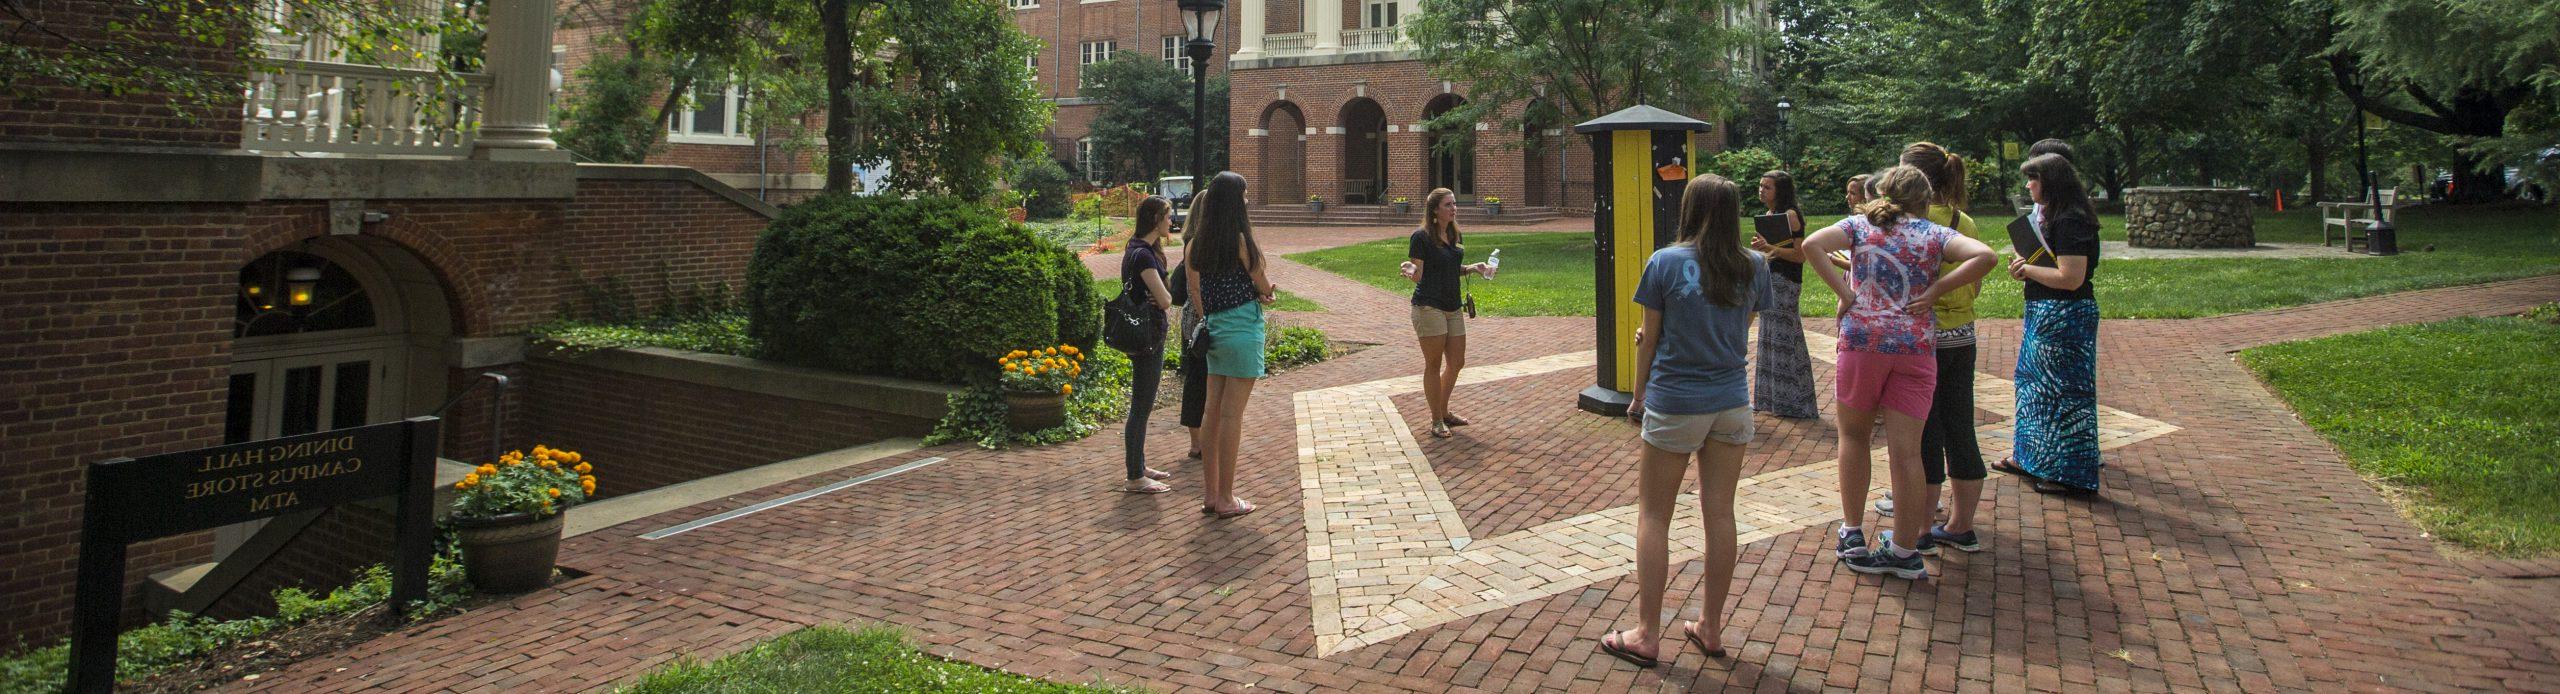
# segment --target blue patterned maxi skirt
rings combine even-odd
[[[2095,300],[2034,300],[2026,303],[2022,339],[2017,361],[2014,459],[2023,469],[2045,480],[2095,492],[2100,486],[2101,463],[2095,392],[2096,339],[2099,316]]]

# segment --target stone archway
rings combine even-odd
[[[1385,110],[1374,100],[1360,96],[1351,100],[1342,107],[1337,119],[1343,131],[1340,149],[1342,204],[1379,204],[1389,177]]]
[[[235,319],[223,431],[226,444],[394,421],[433,411],[446,394],[445,349],[457,326],[443,286],[421,257],[388,240],[363,236],[319,236],[259,255],[238,268],[233,294]],[[256,531],[257,522],[219,529],[216,533],[216,557],[226,555]]]
[[[1260,138],[1259,162],[1255,178],[1260,204],[1293,204],[1305,201],[1306,152],[1305,117],[1296,104],[1286,101],[1272,103],[1262,114],[1259,127],[1266,134]]]
[[[1462,126],[1435,129],[1426,137],[1427,188],[1446,188],[1462,196],[1475,195],[1475,156],[1473,150],[1474,130]],[[1422,120],[1427,121],[1465,104],[1465,98],[1448,92],[1432,98],[1423,112]]]

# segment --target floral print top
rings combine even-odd
[[[1849,278],[1855,300],[1839,320],[1839,350],[1888,354],[1933,354],[1934,309],[1910,312],[1906,306],[1926,292],[1936,277],[1945,243],[1959,232],[1924,219],[1908,217],[1890,228],[1880,228],[1861,216],[1852,216],[1834,225],[1850,236],[1852,269]]]

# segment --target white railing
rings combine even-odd
[[[1381,28],[1346,31],[1342,33],[1344,52],[1352,52],[1390,50],[1400,38],[1400,29],[1396,27]]]
[[[464,73],[461,86],[447,89],[435,71],[296,60],[268,61],[275,71],[250,74],[245,107],[243,148],[249,150],[457,156],[468,155],[480,120],[481,100],[488,84],[485,75]]]
[[[1313,46],[1314,38],[1314,32],[1296,32],[1294,33],[1284,33],[1266,34],[1264,39],[1265,49],[1270,52],[1285,51],[1300,51],[1309,49]]]

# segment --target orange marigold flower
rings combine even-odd
[[[573,469],[577,472],[582,474],[591,472],[592,468],[591,464],[580,462],[575,465]]]
[[[1062,385],[1061,395],[1072,395],[1073,391],[1073,386],[1070,384]]]
[[[562,493],[560,489],[555,487],[546,489],[546,494],[552,498],[558,498]]]
[[[483,476],[496,474],[498,470],[497,467],[489,464],[483,464],[474,468],[478,474]]]

